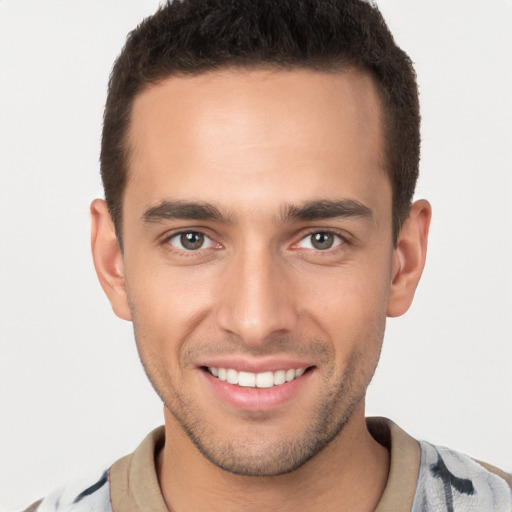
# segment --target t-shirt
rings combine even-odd
[[[465,455],[444,447],[436,446],[424,441],[416,441],[391,421],[384,418],[367,418],[368,429],[373,437],[390,451],[390,470],[385,489],[375,512],[512,512],[512,475],[481,462],[477,462]],[[148,435],[133,453],[120,459],[101,475],[67,486],[29,507],[25,512],[168,512],[160,490],[155,465],[155,455],[164,443],[164,427],[159,427]]]

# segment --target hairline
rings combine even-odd
[[[393,243],[395,243],[403,219],[398,218],[398,225],[395,225],[395,202],[394,173],[391,167],[389,132],[391,128],[388,124],[391,115],[385,90],[369,68],[346,57],[341,56],[335,59],[317,59],[310,62],[296,61],[298,62],[250,61],[244,62],[228,61],[224,63],[199,69],[190,70],[178,69],[166,73],[140,84],[130,99],[128,111],[128,117],[122,139],[121,170],[123,174],[122,189],[115,214],[111,213],[115,226],[115,231],[122,252],[123,250],[123,233],[122,229],[125,193],[132,171],[131,161],[133,156],[133,146],[129,143],[131,134],[134,104],[138,97],[145,92],[173,78],[191,78],[209,74],[227,71],[249,72],[257,70],[276,72],[283,72],[301,70],[309,70],[313,72],[329,74],[356,72],[368,76],[375,87],[381,110],[383,161],[380,167],[385,173],[391,185],[392,197],[392,206],[391,210]]]

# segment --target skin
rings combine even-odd
[[[209,510],[374,510],[385,486],[390,454],[369,435],[364,418],[364,397],[380,355],[386,316],[399,316],[408,309],[423,269],[431,211],[426,200],[415,203],[395,245],[392,240],[391,185],[385,170],[381,106],[372,79],[355,69],[332,74],[303,70],[237,70],[217,71],[193,77],[172,77],[143,91],[134,101],[129,139],[130,174],[123,202],[124,255],[119,248],[105,202],[97,200],[92,203],[92,248],[98,276],[117,316],[133,321],[138,349],[148,377],[164,402],[166,442],[156,461],[164,500],[172,511]],[[270,409],[234,407],[212,391],[203,364],[220,357],[260,366],[283,361],[299,361],[309,368],[293,397]],[[323,218],[296,214],[312,203],[354,205],[360,210]],[[181,233],[200,233],[205,242],[193,251],[181,245]],[[190,218],[175,218],[176,206],[192,202]],[[205,218],[196,204],[216,208],[218,215]],[[333,245],[314,247],[311,236],[315,233]]]

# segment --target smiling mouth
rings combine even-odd
[[[241,387],[264,388],[270,388],[290,382],[300,377],[312,367],[272,371],[257,373],[242,371],[230,368],[205,367],[206,371],[218,379],[233,385],[237,385]]]

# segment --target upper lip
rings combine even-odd
[[[202,362],[197,366],[202,367],[210,367],[232,369],[254,373],[260,373],[268,371],[273,371],[306,368],[314,366],[311,362],[306,362],[302,360],[289,358],[288,359],[270,358],[257,358],[237,357],[229,356],[231,357],[212,358]]]

